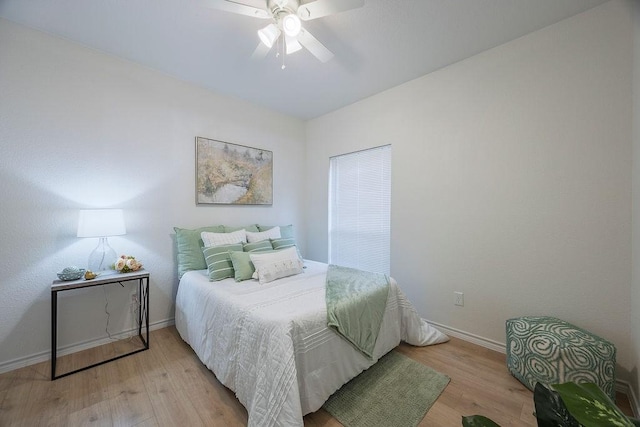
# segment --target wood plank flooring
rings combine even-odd
[[[230,390],[220,384],[212,373],[202,364],[189,346],[183,342],[174,326],[151,332],[149,350],[50,382],[50,362],[44,362],[0,375],[0,426],[73,426],[88,425],[111,426],[242,426],[247,424],[247,412]],[[401,344],[398,351],[450,377],[451,382],[421,422],[420,426],[461,426],[462,415],[480,414],[490,417],[503,426],[536,426],[532,394],[507,372],[504,355],[452,337],[449,343],[427,347],[417,347]],[[67,370],[99,357],[107,358],[122,350],[122,343],[115,343],[60,358],[58,366]],[[305,426],[342,426],[323,409],[304,417]],[[631,414],[629,405],[624,396],[619,396],[618,403],[627,414]]]

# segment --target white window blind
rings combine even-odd
[[[391,176],[391,145],[380,147],[334,157],[330,158],[329,211],[329,263],[375,272],[390,274],[390,208]]]

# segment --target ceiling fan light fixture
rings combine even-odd
[[[365,0],[206,0],[212,7],[223,11],[265,19],[270,19],[269,25],[257,31],[260,41],[252,56],[253,60],[264,58],[277,42],[276,56],[282,55],[284,61],[285,53],[290,54],[304,48],[321,62],[327,62],[335,55],[305,29],[301,22],[316,19],[364,6]]]
[[[285,15],[282,21],[282,27],[286,35],[292,37],[296,37],[300,32],[302,27],[300,18],[296,15],[292,13]]]
[[[269,48],[271,48],[275,42],[280,36],[281,32],[274,23],[268,25],[262,29],[258,31],[258,35],[263,44]]]
[[[290,37],[292,36],[285,35],[286,49],[286,54],[288,55],[296,52],[302,49],[302,46],[295,37]]]

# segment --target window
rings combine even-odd
[[[365,270],[390,274],[390,239],[391,145],[380,147],[334,157],[330,158],[329,209],[329,263]]]

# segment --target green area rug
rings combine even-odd
[[[395,351],[391,351],[371,367],[346,384],[329,398],[322,407],[346,427],[384,426],[403,427],[416,427],[450,381],[448,377]]]

